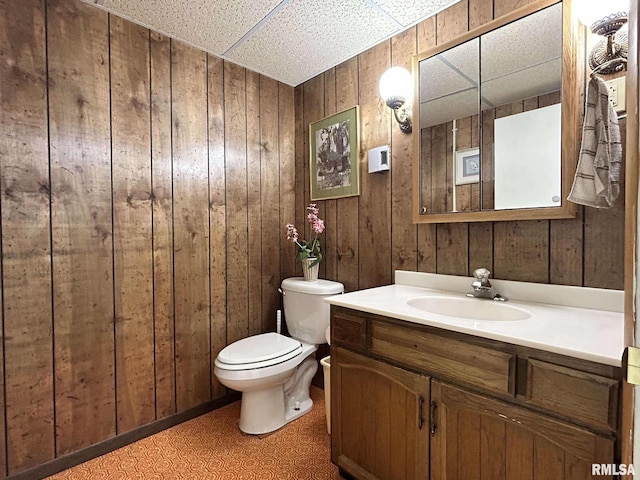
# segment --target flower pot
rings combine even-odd
[[[319,263],[313,266],[309,266],[317,259],[314,257],[310,257],[301,260],[303,269],[304,277],[306,281],[317,281],[318,277]]]

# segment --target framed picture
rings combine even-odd
[[[358,163],[359,149],[359,108],[356,106],[341,112],[330,116],[309,125],[310,165],[310,200],[321,200],[360,195],[359,167]]]
[[[455,185],[461,185],[479,182],[480,164],[479,148],[472,148],[455,152]]]

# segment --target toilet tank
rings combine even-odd
[[[326,280],[308,281],[301,277],[283,279],[282,285],[285,321],[289,332],[292,337],[311,344],[320,344],[326,342],[325,332],[330,322],[330,305],[322,301],[326,297],[344,292],[344,286],[340,283]]]

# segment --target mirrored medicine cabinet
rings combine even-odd
[[[415,56],[413,63],[415,90],[413,110],[414,121],[413,210],[414,223],[430,223],[566,218],[575,216],[575,206],[566,199],[571,186],[577,160],[578,115],[581,110],[577,76],[577,21],[572,14],[570,1],[539,0],[449,42]]]

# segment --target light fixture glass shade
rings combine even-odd
[[[411,102],[413,95],[413,82],[411,74],[405,68],[399,67],[393,67],[384,72],[379,81],[379,91],[380,95],[387,105],[394,109],[398,108],[406,102]]]
[[[577,2],[578,16],[579,19],[585,26],[590,27],[596,22],[610,15],[622,12],[629,12],[629,0],[580,0]]]

